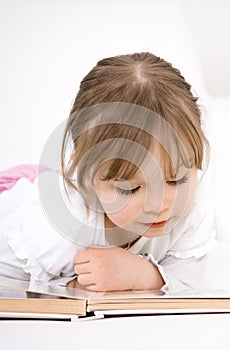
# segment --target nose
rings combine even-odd
[[[144,205],[143,210],[146,214],[150,213],[156,216],[160,216],[159,214],[164,212],[168,212],[172,209],[173,203],[175,199],[175,190],[171,188],[166,184],[166,185],[161,184],[154,188],[148,188],[147,190],[146,197]]]

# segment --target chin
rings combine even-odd
[[[152,238],[164,235],[165,234],[165,230],[163,229],[152,229],[150,230],[150,229],[148,230],[142,234],[143,237]]]

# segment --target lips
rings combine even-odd
[[[144,224],[150,228],[161,228],[165,226],[167,224],[168,220],[163,221],[159,222]]]

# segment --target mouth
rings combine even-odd
[[[164,221],[152,223],[147,223],[144,225],[149,227],[150,228],[154,228],[152,229],[157,228],[161,228],[165,226],[167,224],[168,220],[166,220]]]

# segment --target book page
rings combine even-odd
[[[58,280],[54,280],[49,283],[38,283],[33,286],[33,288],[29,287],[29,281],[20,281],[15,279],[11,279],[4,277],[0,277],[0,289],[5,288],[10,290],[26,292],[32,294],[32,293],[36,294],[40,294],[40,299],[41,297],[61,297],[75,299],[86,299],[93,296],[97,293],[85,290],[87,289],[81,288],[74,288],[70,286],[62,286],[58,284]]]

